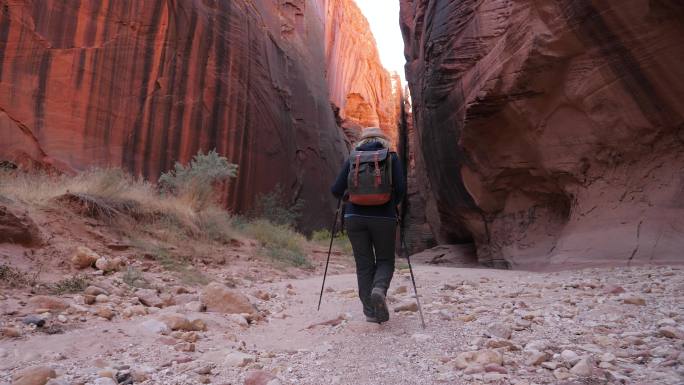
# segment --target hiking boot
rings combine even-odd
[[[378,319],[374,316],[366,316],[365,321],[371,323],[379,323]]]
[[[370,300],[378,323],[385,322],[389,320],[389,312],[387,307],[385,295],[384,291],[380,288],[373,288],[371,293]]]

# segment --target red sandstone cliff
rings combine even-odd
[[[684,4],[666,0],[637,0],[626,2],[578,0],[544,1],[454,1],[401,0],[401,25],[406,43],[407,75],[412,95],[415,129],[412,141],[416,147],[418,175],[436,209],[425,211],[441,242],[476,241],[481,263],[527,268],[559,265],[680,261],[684,240],[684,63]]]
[[[394,97],[392,84],[390,75],[381,63],[375,41],[367,21],[353,0],[326,0],[326,22],[325,26],[327,75],[331,101],[339,111],[340,122],[351,141],[355,140],[360,129],[369,126],[379,126],[396,144],[397,134],[397,114],[395,108],[396,101]]]
[[[277,182],[284,186],[293,199],[305,199],[308,207],[307,228],[318,228],[330,221],[324,213],[331,212],[328,186],[344,156],[345,145],[330,107],[325,73],[326,53],[324,24],[327,10],[319,1],[292,0],[220,1],[193,0],[107,1],[16,1],[0,0],[0,158],[21,162],[36,162],[64,169],[81,169],[91,166],[119,166],[153,179],[177,160],[186,161],[200,149],[207,150],[214,148],[240,166],[240,178],[231,185],[228,197],[231,208],[248,209],[257,193],[270,190]],[[366,89],[349,88],[365,97]]]

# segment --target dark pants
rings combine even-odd
[[[356,266],[359,294],[365,315],[374,316],[370,300],[371,290],[376,287],[380,288],[386,293],[393,275],[395,264],[395,235],[396,223],[395,219],[351,216],[346,219],[346,230],[352,245]]]

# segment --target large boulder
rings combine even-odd
[[[248,297],[236,290],[228,288],[218,283],[214,282],[206,286],[202,291],[200,299],[202,303],[206,306],[206,310],[216,312],[232,314],[241,314],[245,313],[252,314],[257,311],[256,307],[252,304]]]

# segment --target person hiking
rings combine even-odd
[[[396,208],[403,199],[406,189],[402,166],[396,153],[389,151],[390,142],[387,136],[377,127],[369,127],[362,130],[361,139],[343,166],[331,190],[335,197],[346,200],[344,217],[346,230],[352,246],[355,261],[359,296],[363,306],[363,312],[368,322],[382,323],[388,321],[389,313],[386,302],[386,296],[395,268],[395,239],[397,221]]]

